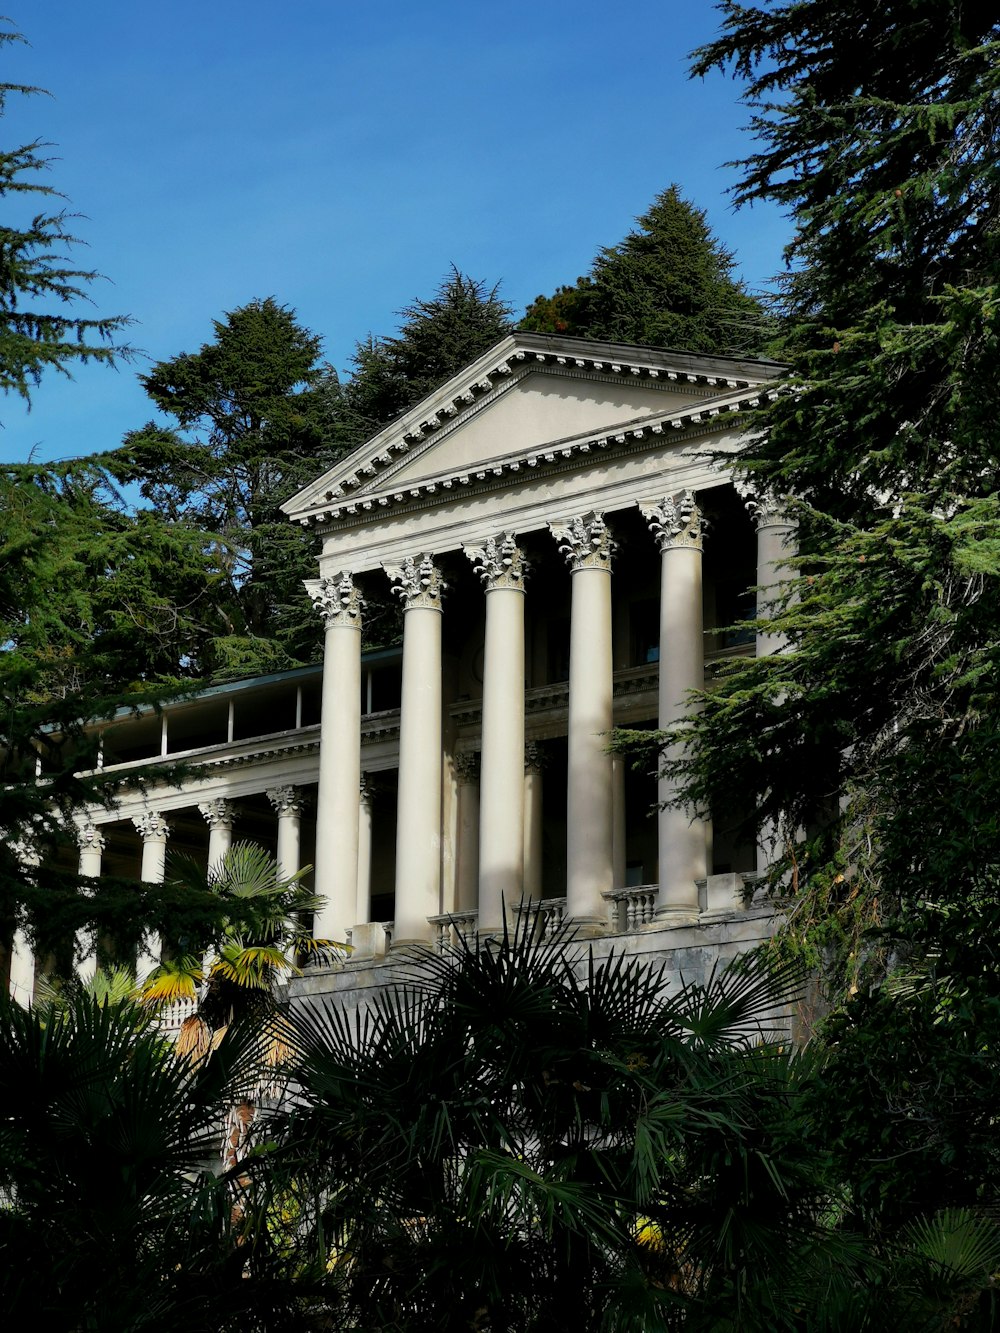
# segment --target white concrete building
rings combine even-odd
[[[316,933],[353,943],[351,961],[293,983],[301,993],[332,989],[358,994],[379,981],[395,949],[459,932],[496,932],[523,900],[540,899],[548,927],[565,918],[601,952],[614,944],[668,958],[690,976],[768,933],[769,911],[746,903],[745,878],[755,871],[755,849],[733,843],[724,810],[710,824],[656,805],[671,795],[669,780],[633,771],[606,751],[612,726],[662,727],[686,712],[688,697],[728,655],[778,650],[770,637],[743,643],[715,630],[753,612],[752,586],[775,584],[791,530],[775,508],[738,495],[717,457],[737,447],[745,409],[758,401],[780,369],[775,365],[516,332],[290,500],[287,517],[316,533],[320,570],[309,586],[326,637],[323,666],[217,687],[154,717],[109,724],[103,761],[109,770],[183,755],[190,773],[179,786],[152,785],[123,799],[116,810],[80,813],[80,870],[162,877],[167,846],[216,859],[236,836],[264,841],[288,870],[310,862],[324,903]],[[403,647],[369,654],[361,650],[366,597],[391,586],[400,600]],[[30,961],[15,951],[10,984],[22,997],[30,988]]]

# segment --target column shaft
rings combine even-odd
[[[479,783],[480,765],[478,753],[466,752],[456,756],[457,794],[458,809],[457,813],[456,884],[455,909],[459,912],[469,912],[478,908],[479,860],[480,790]]]
[[[397,826],[394,944],[431,943],[432,930],[427,918],[440,913],[442,774],[442,655],[441,578],[429,556],[422,555],[388,571],[404,601],[404,617]]]
[[[29,1007],[33,998],[35,974],[35,961],[33,953],[24,932],[16,929],[13,937],[10,960],[9,991],[11,998],[24,1007]]]
[[[373,795],[370,783],[363,778],[360,793],[358,872],[355,917],[355,923],[360,924],[371,922],[371,882],[373,819]]]
[[[89,822],[78,829],[79,859],[78,872],[80,876],[97,879],[101,874],[105,840],[101,832]],[[97,937],[86,930],[77,931],[76,950],[78,957],[75,970],[78,978],[84,983],[94,976],[97,968]]]
[[[483,546],[465,550],[486,587],[486,624],[483,683],[483,707],[480,800],[478,925],[480,932],[499,932],[506,915],[519,904],[523,891],[524,851],[524,709],[525,670],[524,591],[525,562],[513,532],[489,538]]]
[[[132,820],[142,837],[142,853],[140,879],[147,883],[162,883],[165,877],[167,839],[169,835],[169,826],[161,813],[151,811]],[[136,980],[140,983],[160,964],[161,944],[158,935],[151,933],[148,937],[147,949],[139,954],[136,964]]]
[[[612,614],[610,562],[613,544],[602,517],[594,513],[551,528],[571,567],[571,601],[567,813],[567,914],[574,923],[596,930],[604,927],[607,917],[602,894],[612,888],[612,759],[606,748],[613,723]]]
[[[536,743],[528,743],[525,748],[524,783],[524,894],[526,900],[538,901],[543,895],[543,800],[544,788],[542,747]]]
[[[361,614],[363,602],[350,574],[342,573],[306,585],[326,623],[322,696],[320,765],[317,804],[315,868],[316,892],[326,900],[315,918],[314,931],[317,937],[343,941],[353,922],[356,904],[358,855],[360,768],[361,674]]]
[[[661,549],[660,645],[659,666],[659,725],[662,730],[672,728],[692,710],[691,692],[704,687],[704,642],[702,596],[702,537],[701,516],[691,492],[665,499],[659,506],[642,508]],[[658,817],[659,879],[658,916],[690,918],[698,912],[698,881],[707,877],[706,833],[703,821],[693,817],[689,809],[671,804],[677,797],[680,782],[670,774],[671,763],[680,759],[680,747],[668,747],[663,756],[664,774],[659,778],[658,797],[663,804]]]

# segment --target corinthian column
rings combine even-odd
[[[550,527],[571,570],[571,594],[567,814],[567,914],[573,922],[597,930],[607,921],[603,893],[612,888],[612,758],[606,748],[613,723],[612,708],[613,668],[612,663],[611,562],[614,545],[602,515],[593,512]]]
[[[524,804],[524,893],[526,900],[540,900],[543,894],[543,774],[546,758],[544,747],[539,742],[527,742],[524,752],[523,800]]]
[[[486,627],[484,660],[480,806],[478,924],[480,934],[500,931],[507,911],[519,904],[523,889],[524,827],[523,791],[524,737],[524,580],[527,564],[512,532],[488,538],[482,547],[465,548],[486,589]]]
[[[315,936],[343,942],[353,922],[356,902],[358,851],[361,725],[361,632],[363,600],[350,573],[341,572],[330,578],[306,581],[306,587],[325,623],[324,665],[322,693],[320,764],[317,804],[315,867],[316,892],[326,900],[313,921]]]
[[[670,729],[692,710],[690,692],[704,688],[704,643],[702,597],[702,517],[691,491],[640,507],[661,551],[660,647],[659,662],[659,728]],[[688,810],[670,805],[677,795],[679,783],[669,770],[681,756],[680,746],[668,747],[662,758],[664,771],[659,780],[658,797],[661,804],[658,820],[659,881],[657,917],[689,919],[698,912],[698,881],[707,876],[707,841],[705,824]]]
[[[480,754],[470,751],[457,754],[454,759],[458,795],[456,869],[456,911],[463,912],[475,910],[478,904],[480,797]]]
[[[441,597],[445,586],[430,554],[420,554],[386,570],[404,607],[403,656],[399,754],[394,944],[431,943],[431,928],[426,918],[440,913],[440,855],[442,787],[442,646]]]
[[[786,563],[795,553],[795,525],[776,498],[765,494],[746,499],[747,507],[755,521],[757,536],[757,618],[769,620],[780,600],[784,585],[791,575]],[[787,647],[787,637],[762,630],[756,636],[756,656],[760,657],[784,651]]]
[[[757,617],[761,620],[770,619],[780,601],[784,585],[791,575],[787,562],[795,553],[795,523],[788,515],[779,500],[766,492],[753,493],[741,487],[747,508],[755,522],[757,535]],[[785,832],[778,823],[768,821],[759,831],[755,860],[756,870],[763,875],[784,853]],[[788,641],[785,635],[762,628],[756,633],[755,656],[762,657],[787,651]],[[799,831],[795,831],[793,842],[804,835]]]
[[[146,883],[162,883],[165,877],[166,847],[170,830],[164,815],[155,811],[148,811],[142,815],[134,817],[133,822],[142,839],[142,856],[140,878]],[[161,946],[158,936],[151,934],[147,952],[140,954],[136,964],[136,980],[141,983],[159,964]]]
[[[77,838],[79,849],[78,873],[82,877],[98,879],[102,871],[102,860],[105,847],[105,838],[99,829],[90,821],[77,828]],[[97,966],[97,939],[89,939],[85,931],[79,931],[76,940],[76,950],[79,956],[76,972],[81,981],[86,981],[95,974]]]
[[[234,808],[232,802],[224,798],[219,797],[200,803],[198,809],[209,826],[208,866],[210,871],[216,867],[231,847],[234,817]]]
[[[266,790],[266,795],[277,816],[277,861],[279,872],[283,877],[291,877],[301,869],[301,819],[305,804],[304,795],[300,789],[292,785],[284,785]]]

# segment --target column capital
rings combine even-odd
[[[524,751],[524,769],[526,774],[541,774],[548,762],[549,757],[545,746],[539,742],[530,741],[525,744]]]
[[[592,511],[585,514],[571,518],[561,523],[550,523],[549,528],[558,545],[558,549],[566,559],[572,572],[589,568],[609,569],[616,546],[602,514]]]
[[[292,785],[283,785],[265,790],[267,798],[278,815],[300,815],[305,807],[305,797],[301,789]]]
[[[465,546],[465,553],[473,565],[474,572],[479,575],[487,591],[501,588],[523,591],[525,579],[529,566],[513,532],[504,532],[498,535],[487,537],[481,547]]]
[[[78,845],[81,851],[93,851],[103,855],[106,844],[105,838],[101,830],[89,821],[77,826],[76,834]]]
[[[226,798],[218,797],[199,803],[198,808],[210,828],[231,828],[234,820],[235,810],[233,803]]]
[[[441,597],[447,586],[441,576],[440,572],[430,553],[420,553],[412,557],[406,557],[399,566],[383,566],[393,585],[393,593],[401,598],[405,611],[419,607],[441,610]]]
[[[377,786],[376,781],[372,775],[367,773],[362,773],[359,788],[360,800],[362,805],[371,806],[375,797]]]
[[[133,824],[142,837],[144,842],[156,842],[165,843],[170,833],[170,828],[165,818],[159,811],[148,811],[133,817]]]
[[[703,537],[706,524],[693,492],[686,490],[680,493],[667,496],[656,502],[639,502],[639,507],[654,537],[661,552],[678,548],[686,548],[701,551],[703,547]]]
[[[302,581],[317,612],[323,617],[326,628],[337,627],[360,628],[365,601],[355,583],[353,573],[341,570],[332,576]]]
[[[770,526],[789,528],[795,527],[794,520],[789,516],[787,508],[787,497],[780,497],[769,489],[753,485],[741,476],[733,479],[733,485],[758,529]]]
[[[453,760],[454,771],[459,785],[476,785],[480,779],[481,755],[480,751],[461,751],[454,755]]]

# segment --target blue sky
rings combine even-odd
[[[94,289],[99,314],[131,314],[130,340],[142,353],[130,367],[81,369],[72,383],[51,376],[36,390],[30,413],[14,398],[0,403],[0,461],[63,458],[111,447],[154,414],[135,372],[211,338],[211,319],[256,297],[275,296],[324,339],[325,357],[343,372],[359,337],[393,332],[399,307],[432,294],[451,264],[502,289],[519,313],[531,299],[585,272],[598,246],[619,241],[657,193],[672,182],[702,208],[755,290],[779,270],[788,228],[772,209],[733,211],[725,193],[736,175],[722,164],[748,150],[738,86],[720,75],[693,83],[686,75],[686,53],[715,33],[716,11],[703,0],[634,0],[619,10],[605,0],[509,0],[498,6],[455,0],[288,1],[282,8],[254,0],[181,0],[157,6],[122,0],[9,0],[9,16],[31,45],[0,50],[4,81],[41,85],[53,96],[10,100],[1,126],[5,146],[39,138],[54,144],[48,182],[67,195],[87,245],[76,258],[109,278]]]

